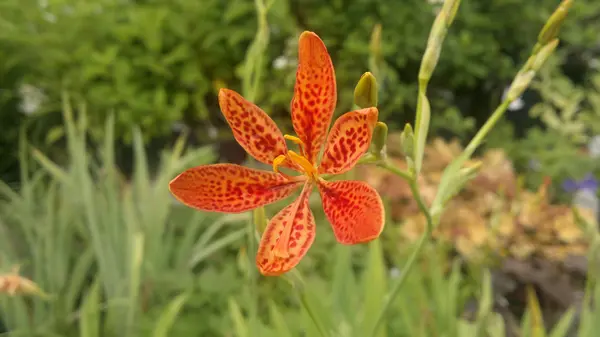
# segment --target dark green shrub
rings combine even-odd
[[[220,127],[224,125],[216,101],[216,91],[223,85],[239,91],[245,54],[258,26],[253,0],[207,0],[199,1],[177,0],[131,1],[103,0],[88,2],[67,0],[51,1],[41,7],[36,0],[5,0],[0,6],[0,48],[5,51],[5,62],[21,67],[19,82],[28,83],[44,89],[49,98],[41,113],[57,114],[61,90],[66,89],[89,104],[92,126],[101,124],[107,114],[115,112],[118,138],[129,143],[131,125],[141,125],[146,139],[169,136],[174,123],[183,121],[195,130],[196,137],[207,140],[206,123]],[[416,89],[414,81],[429,29],[439,4],[435,1],[345,0],[326,2],[315,0],[276,0],[269,13],[270,41],[264,64],[263,86],[258,90],[257,103],[279,120],[289,124],[288,111],[293,83],[296,33],[304,29],[317,31],[327,44],[335,63],[340,95],[339,113],[351,107],[353,87],[362,72],[369,68],[369,39],[375,24],[382,24],[381,57],[377,76],[381,86],[380,103],[383,118],[401,125],[414,111]],[[430,87],[434,114],[457,105],[466,116],[478,116],[496,103],[542,24],[556,4],[555,0],[532,2],[498,0],[490,1],[465,1],[447,40],[436,77]],[[577,1],[565,27],[562,47],[576,56],[590,46],[600,25],[593,17],[600,5],[590,1]],[[59,120],[45,118],[42,129],[60,125]],[[102,129],[96,126],[91,133],[98,135]]]

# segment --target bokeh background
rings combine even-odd
[[[339,97],[336,116],[352,108],[353,88],[364,71],[372,71],[378,79],[380,117],[390,128],[388,151],[397,163],[404,166],[399,134],[405,123],[414,121],[418,70],[430,28],[443,0],[275,0],[266,4],[259,0],[1,0],[0,9],[0,270],[8,273],[14,264],[52,296],[52,300],[0,296],[0,318],[5,332],[20,336],[317,336],[324,326],[334,336],[368,336],[372,315],[381,305],[389,283],[396,279],[424,225],[406,183],[372,166],[359,167],[348,175],[371,182],[385,198],[388,220],[381,241],[355,247],[337,246],[322,212],[314,208],[319,227],[316,243],[298,268],[304,281],[259,277],[253,263],[252,214],[226,215],[196,212],[176,203],[167,190],[168,181],[185,168],[215,162],[246,163],[248,159],[234,139],[217,105],[217,92],[222,86],[236,90],[262,107],[285,131],[290,132],[289,104],[293,90],[299,33],[307,29],[319,34],[327,46],[336,69]],[[560,33],[561,45],[520,99],[515,100],[476,156],[484,161],[482,171],[448,207],[430,245],[391,310],[378,336],[539,336],[541,326],[562,328],[555,336],[593,336],[600,312],[585,306],[600,295],[595,272],[588,267],[597,239],[600,133],[600,1],[576,0]],[[425,199],[433,197],[442,171],[503,99],[504,92],[530,53],[539,31],[560,1],[463,0],[428,89],[433,121],[420,185]],[[270,218],[283,203],[279,203],[265,210]],[[581,219],[570,212],[577,205]]]

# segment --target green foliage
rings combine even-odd
[[[258,102],[277,119],[287,112],[293,79],[294,44],[286,39],[302,27],[320,32],[335,60],[342,110],[350,109],[356,76],[368,68],[376,72],[382,88],[379,98],[383,115],[400,120],[405,108],[418,105],[412,156],[416,166],[410,174],[386,162],[377,164],[407,179],[431,230],[449,197],[473,174],[461,168],[502,115],[509,102],[504,101],[458,159],[446,171],[438,196],[430,210],[421,198],[417,179],[431,118],[432,126],[466,134],[474,125],[472,118],[463,124],[454,105],[459,101],[445,89],[481,101],[486,105],[514,72],[549,13],[550,0],[535,4],[511,1],[465,2],[455,22],[459,33],[447,35],[437,72],[430,84],[431,107],[422,82],[417,105],[414,73],[425,47],[424,41],[438,6],[426,1],[395,3],[388,1],[250,1],[135,1],[102,0],[92,3],[68,0],[53,0],[42,6],[32,0],[7,0],[0,4],[0,45],[10,47],[2,55],[4,71],[18,69],[26,74],[10,83],[29,83],[44,90],[50,101],[32,122],[49,121],[42,113],[63,112],[64,124],[41,124],[47,142],[65,137],[66,160],[59,164],[30,143],[24,133],[20,142],[21,185],[16,188],[0,183],[0,256],[3,270],[16,263],[25,263],[24,273],[52,295],[51,300],[0,297],[0,312],[13,336],[211,336],[215,335],[260,336],[502,336],[505,329],[500,315],[493,312],[494,299],[490,273],[485,269],[473,275],[464,274],[461,262],[445,263],[443,248],[430,244],[426,233],[415,248],[400,251],[395,240],[385,255],[379,240],[362,247],[335,246],[327,226],[319,226],[319,239],[299,267],[284,278],[261,278],[255,269],[256,225],[250,214],[217,216],[179,208],[168,193],[168,180],[187,167],[214,161],[207,147],[183,155],[183,141],[177,141],[172,151],[163,154],[159,170],[152,174],[143,141],[169,133],[172,123],[184,119],[190,126],[202,120],[217,124],[215,94],[219,87],[241,82],[241,91]],[[597,272],[590,272],[579,334],[586,337],[598,330],[591,299],[600,300]],[[454,17],[450,6],[432,31],[424,68],[430,78],[447,28]],[[123,180],[115,162],[115,139],[133,143],[134,171],[131,181]],[[520,329],[523,336],[545,336],[533,299]],[[567,25],[567,41],[575,48],[587,45],[595,31]],[[570,310],[548,336],[563,337],[575,314]],[[517,89],[523,89],[533,75],[527,66],[516,74]],[[579,1],[574,22],[600,6]],[[81,104],[76,113],[63,93],[67,88]],[[279,55],[290,60],[282,69],[270,66]],[[478,309],[467,319],[466,302],[475,299]],[[229,223],[246,222],[247,228],[226,228]],[[326,223],[323,213],[315,213],[319,223]],[[239,250],[242,237],[247,237],[246,246]],[[597,243],[589,254],[597,254]],[[546,144],[537,139],[532,144]]]
[[[578,85],[574,83],[561,73],[558,67],[560,58],[554,58],[549,66],[544,68],[540,75],[540,79],[531,86],[541,94],[542,101],[531,108],[530,113],[532,117],[540,119],[550,132],[557,134],[571,143],[578,145],[586,145],[590,137],[600,134],[600,70],[591,70],[586,75],[587,80],[585,85]]]
[[[65,89],[89,103],[92,135],[98,136],[103,131],[101,125],[109,113],[114,113],[117,138],[132,141],[132,125],[140,125],[145,139],[170,135],[172,124],[182,120],[195,128],[200,121],[221,124],[215,98],[217,89],[225,85],[237,90],[251,88],[256,92],[255,100],[278,119],[287,115],[293,84],[296,33],[303,29],[315,30],[326,42],[334,60],[339,88],[353,88],[360,74],[376,65],[377,77],[381,84],[380,99],[382,115],[403,120],[416,104],[414,74],[425,46],[424,42],[439,4],[418,0],[399,2],[386,0],[332,1],[272,1],[268,6],[269,28],[266,36],[255,47],[269,43],[257,65],[265,82],[242,82],[245,72],[246,52],[260,23],[253,0],[161,1],[132,1],[102,0],[91,3],[69,0],[56,0],[43,3],[33,0],[5,0],[0,5],[0,41],[3,65],[2,72],[17,70],[17,82],[31,84],[43,90],[50,98],[39,113],[57,114],[60,109],[60,93]],[[465,107],[463,113],[470,116],[477,115],[495,102],[502,88],[517,69],[518,62],[548,15],[555,1],[545,0],[541,2],[484,1],[464,3],[456,17],[456,33],[449,36],[431,89],[434,108],[444,109],[459,104]],[[584,21],[600,8],[595,2],[578,1],[566,24],[564,48],[576,51],[593,41],[597,27],[597,20]],[[340,113],[351,108],[352,92],[340,89]],[[36,117],[45,129],[60,126],[59,120]],[[376,48],[365,48],[372,40],[371,33],[378,23]],[[476,101],[461,102],[462,97],[477,97]],[[275,67],[277,58],[284,63],[282,67]],[[200,128],[196,136],[206,138]]]
[[[142,335],[169,336],[179,314],[190,299],[199,299],[190,295],[210,270],[209,257],[239,241],[245,230],[227,230],[224,225],[246,218],[238,216],[215,217],[174,207],[173,200],[168,190],[168,182],[175,173],[190,166],[212,162],[212,154],[209,148],[201,148],[182,155],[183,141],[179,141],[171,151],[163,153],[160,170],[154,175],[149,174],[145,151],[139,130],[134,130],[135,168],[131,183],[123,180],[115,164],[114,151],[114,119],[108,118],[105,124],[103,142],[88,147],[86,140],[88,117],[80,109],[77,117],[65,97],[64,112],[68,159],[66,167],[60,167],[22,139],[20,153],[22,180],[17,189],[0,183],[0,254],[3,271],[15,264],[24,263],[24,272],[52,296],[50,300],[0,297],[0,315],[13,336],[51,336],[62,335],[99,336]]]
[[[21,74],[18,69],[9,66],[6,61],[9,55],[14,51],[6,48],[0,48],[0,126],[2,130],[0,133],[0,158],[0,180],[10,181],[12,182],[18,180],[18,151],[15,146],[18,142],[19,131],[25,120],[25,115],[19,111],[19,101],[16,95],[18,91],[18,81]]]
[[[590,172],[600,173],[600,163],[583,152],[592,136],[600,134],[600,71],[590,71],[586,76],[585,84],[575,84],[560,71],[560,67],[562,56],[558,55],[549,59],[548,65],[540,69],[540,77],[532,83],[532,88],[539,92],[542,101],[532,107],[529,112],[531,117],[541,122],[543,128],[534,127],[528,131],[524,139],[514,142],[514,127],[505,122],[493,131],[487,141],[488,147],[497,147],[505,149],[515,164],[524,175],[524,179],[529,187],[538,186],[546,176],[558,182],[573,178],[580,179]]]
[[[60,92],[67,90],[88,102],[93,109],[89,114],[93,135],[98,136],[103,130],[100,126],[110,112],[115,114],[116,135],[130,142],[133,138],[132,125],[139,125],[144,131],[145,138],[169,134],[173,122],[183,119],[202,120],[208,117],[209,109],[214,109],[215,81],[230,82],[236,77],[231,71],[243,60],[245,47],[253,34],[255,23],[254,9],[250,1],[225,2],[216,0],[197,2],[184,1],[132,2],[104,0],[87,3],[76,1],[51,1],[42,7],[35,0],[19,1],[4,1],[0,8],[6,27],[0,35],[0,44],[12,47],[13,52],[5,60],[11,64],[22,66],[25,72],[21,80],[44,89],[51,98],[44,111],[59,112]]]
[[[230,222],[251,221],[249,215],[217,217],[174,207],[166,189],[166,180],[181,169],[211,161],[210,151],[205,148],[180,156],[182,143],[163,156],[163,167],[152,177],[148,172],[140,136],[134,137],[136,168],[131,184],[121,181],[112,156],[112,119],[106,121],[104,143],[89,147],[85,146],[86,116],[80,113],[77,119],[67,103],[65,115],[69,154],[68,166],[62,169],[22,140],[23,180],[17,191],[1,184],[0,241],[3,270],[14,263],[23,262],[27,274],[53,296],[50,300],[13,298],[0,298],[0,313],[14,336],[118,336],[126,329],[129,336],[211,335],[260,336],[368,336],[392,282],[405,265],[410,246],[401,250],[391,245],[392,266],[387,262],[379,240],[362,247],[332,246],[334,239],[326,226],[319,226],[319,238],[299,271],[291,273],[287,279],[261,279],[253,285],[236,270],[234,255],[226,249],[243,237],[247,229],[226,229]],[[428,245],[392,304],[383,324],[375,336],[430,336],[445,332],[447,336],[499,336],[504,326],[500,315],[493,312],[489,278],[483,274],[482,283],[475,283],[462,272],[458,261],[448,267],[438,246]],[[583,309],[579,337],[593,336],[595,311]],[[573,314],[570,310],[549,336],[561,337]],[[466,303],[474,297],[480,304],[473,320],[465,318]],[[595,278],[589,278],[587,298],[600,294]],[[253,297],[258,300],[256,316],[247,314]],[[525,336],[531,326],[528,314],[521,325]],[[326,223],[323,213],[317,212],[318,223]],[[242,255],[242,269],[246,270],[247,262]]]
[[[463,140],[471,133],[475,130],[475,119],[472,117],[462,115],[458,109],[454,107],[450,107],[443,111],[431,121],[430,132],[435,135],[439,135],[441,133],[448,132],[462,140]]]
[[[261,322],[260,336],[299,336],[304,333],[310,336],[370,336],[381,305],[386,296],[390,274],[399,272],[394,266],[391,272],[384,262],[384,255],[379,240],[369,243],[368,248],[337,246],[333,251],[332,277],[328,280],[322,280],[314,276],[304,278],[298,271],[294,271],[286,278],[296,296],[294,305],[285,307],[270,304],[268,320]],[[425,255],[422,267],[410,276],[406,286],[394,302],[392,314],[386,316],[387,324],[373,335],[378,337],[393,336],[430,336],[445,331],[448,336],[460,336],[457,315],[461,312],[468,295],[457,263],[448,276],[439,260],[439,252],[431,245],[429,252]],[[237,332],[235,336],[245,336],[250,321],[242,315],[238,301],[231,300],[230,311]],[[363,266],[359,272],[355,269],[355,262]]]

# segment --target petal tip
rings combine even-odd
[[[378,120],[378,114],[379,112],[377,108],[375,107],[370,107],[367,112],[369,121],[373,123],[373,126]]]
[[[221,100],[230,95],[234,92],[233,90],[225,88],[220,88],[218,93],[218,97],[220,101]]]
[[[323,41],[315,32],[305,31],[300,35],[298,47],[299,47],[299,55],[300,63],[306,62],[314,65],[318,67],[323,67],[328,65],[329,58],[327,49]]]
[[[319,36],[315,33],[311,31],[303,31],[300,36],[300,39],[301,41],[305,39],[313,37],[318,39],[320,40]]]

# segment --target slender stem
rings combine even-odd
[[[248,272],[250,293],[249,318],[250,323],[249,324],[250,335],[254,336],[257,332],[258,324],[257,325],[258,316],[257,312],[258,308],[258,295],[255,258],[256,246],[256,240],[255,235],[256,231],[254,221],[252,218],[247,221],[247,239],[248,249],[247,253],[248,259]]]
[[[328,337],[328,335],[325,329],[322,325],[318,317],[315,313],[311,308],[307,301],[306,296],[303,292],[307,290],[303,290],[302,292],[297,295],[300,297],[300,301],[302,305],[307,312],[307,313],[317,328],[317,329],[322,337]]]
[[[420,210],[426,218],[426,231],[421,235],[420,239],[401,272],[400,276],[392,286],[392,288],[381,309],[379,312],[372,331],[372,337],[376,334],[385,317],[386,314],[395,298],[406,281],[415,264],[417,257],[421,254],[426,242],[430,239],[433,229],[433,223],[431,214],[420,193],[417,178],[411,175],[410,173],[400,169],[386,160],[377,163],[377,166],[383,168],[408,181],[412,193]]]
[[[380,326],[383,322],[385,315],[407,279],[418,257],[422,252],[426,242],[428,241],[431,235],[429,230],[426,230],[421,236],[416,246],[412,252],[401,272],[399,277],[394,284],[381,309],[373,326],[371,336],[375,336]]]
[[[411,183],[411,190],[414,195],[415,191],[414,189],[413,191],[412,182],[414,181],[416,186],[416,179],[414,179],[411,173],[407,171],[401,169],[392,164],[387,160],[385,160],[378,163],[377,162],[377,166],[385,169],[391,172],[405,180]],[[422,199],[420,197],[416,199]],[[427,210],[426,206],[424,209]],[[418,194],[418,188],[416,191],[417,191]]]
[[[463,152],[462,156],[470,157],[477,148],[483,141],[487,135],[501,118],[504,114],[511,102],[506,98],[495,110],[490,117],[476,134],[473,138],[469,143]]]

